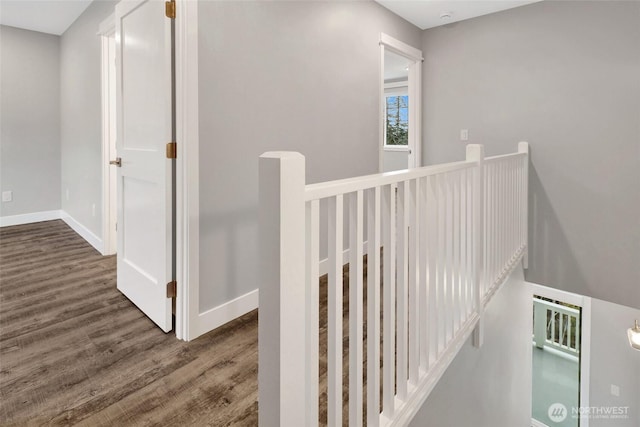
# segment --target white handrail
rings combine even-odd
[[[443,173],[466,169],[476,165],[476,161],[462,161],[445,164],[442,164],[404,170],[388,172],[357,177],[306,185],[305,200],[308,201],[332,197],[341,194],[345,194],[353,192],[425,177]]]
[[[501,160],[512,158],[525,157],[527,156],[527,153],[523,152],[515,152],[517,153],[512,153],[500,155],[493,156],[484,158],[485,163],[490,163],[497,162]]]

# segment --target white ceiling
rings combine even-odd
[[[375,0],[380,4],[422,29],[430,28],[533,3],[542,0],[392,0]],[[0,0],[0,24],[57,35],[61,35],[82,13],[93,0]],[[439,16],[444,12],[451,12],[451,18],[443,19]]]
[[[0,24],[29,30],[58,35],[63,34],[69,27],[82,13],[91,4],[92,0],[0,0]]]
[[[431,28],[488,14],[537,2],[542,0],[450,0],[446,1],[438,0],[374,0],[383,6],[420,28],[425,29]],[[452,17],[445,19],[441,18],[441,13],[449,12]]]

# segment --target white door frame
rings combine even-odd
[[[379,140],[379,172],[383,172],[385,121],[385,99],[384,64],[385,50],[395,53],[406,58],[410,61],[408,77],[409,112],[409,144],[408,168],[420,167],[422,163],[421,153],[422,125],[422,64],[423,60],[422,51],[411,46],[384,33],[380,33],[380,49],[380,73],[379,96],[380,103],[379,107],[380,115]]]
[[[177,288],[175,322],[176,338],[188,341],[200,335],[199,320],[199,164],[198,158],[199,142],[198,113],[198,10],[197,2],[188,0],[176,0],[175,39],[176,133],[177,151],[175,183],[176,205],[175,219],[176,223],[176,272]],[[111,237],[109,226],[108,200],[109,194],[109,165],[108,138],[109,123],[105,116],[104,100],[109,98],[104,84],[106,80],[103,75],[103,174],[103,233],[105,244],[104,255],[116,253],[107,251],[109,239],[115,240],[115,236]],[[108,38],[115,33],[115,15],[112,15],[100,24],[98,35],[102,37],[103,74],[108,60]]]
[[[112,57],[109,52],[109,48],[110,40],[115,37],[115,15],[112,14],[100,24],[98,34],[101,39],[101,77],[102,109],[102,200],[102,222],[103,238],[102,255],[112,255],[116,253],[116,237],[114,224],[116,220],[113,216],[112,204],[117,202],[112,198],[115,193],[112,180],[110,178],[114,168],[110,166],[109,162],[111,160],[111,145],[113,118],[111,113],[112,109],[110,93],[111,71],[110,61],[115,60],[115,51]]]
[[[199,157],[198,70],[198,2],[189,0],[176,0],[175,41],[176,131],[177,148],[176,171],[176,210],[175,214],[176,228],[176,275],[177,285],[176,308],[176,337],[188,341],[200,335],[199,313]]]
[[[536,295],[581,307],[581,333],[580,362],[580,399],[579,404],[581,408],[589,408],[590,368],[591,312],[591,298],[586,296],[576,294],[532,283],[530,283],[531,289],[531,305],[533,311],[533,296]],[[580,427],[589,427],[589,417],[580,418]]]

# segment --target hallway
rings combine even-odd
[[[257,425],[257,310],[189,343],[177,340],[172,333],[164,334],[115,288],[116,257],[103,257],[60,220],[0,228],[0,425],[114,425],[125,426],[145,424],[180,425]]]

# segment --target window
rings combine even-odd
[[[407,90],[407,86],[402,86],[385,89],[385,149],[404,149],[408,148],[408,118],[409,106]]]

